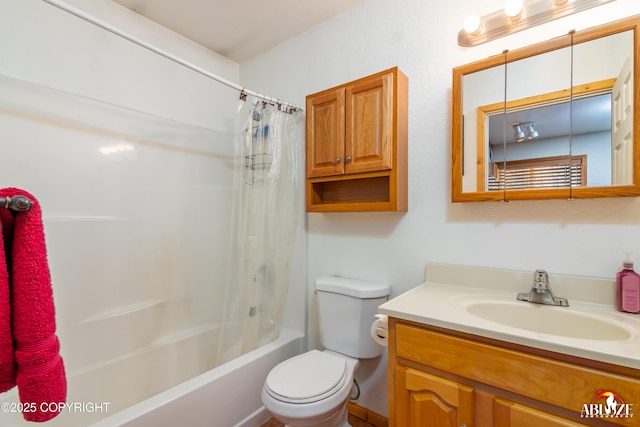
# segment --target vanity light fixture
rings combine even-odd
[[[464,28],[458,33],[458,45],[468,47],[478,45],[544,23],[616,0],[508,0],[504,9],[481,17],[471,16],[465,21]]]
[[[465,21],[463,27],[463,31],[464,31],[468,34],[478,34],[480,33],[482,28],[481,25],[480,17],[476,15],[470,15]]]
[[[507,0],[504,10],[505,14],[512,20],[518,19],[523,9],[523,0]]]
[[[534,129],[535,122],[530,121],[528,122],[519,122],[513,123],[514,133],[514,140],[518,143],[532,140],[538,137],[539,133]]]

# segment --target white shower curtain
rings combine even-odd
[[[260,101],[242,103],[239,113],[240,126],[236,148],[236,157],[231,236],[224,311],[218,354],[218,365],[278,338],[281,327],[290,278],[292,253],[298,221],[302,188],[298,171],[298,158],[302,141],[298,126],[303,114]]]

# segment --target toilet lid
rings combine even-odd
[[[266,380],[266,388],[270,395],[277,399],[293,403],[307,403],[321,400],[333,394],[341,388],[344,383],[346,374],[346,360],[317,350],[313,350],[306,353],[296,356],[281,363],[271,370]]]

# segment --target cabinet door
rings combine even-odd
[[[541,410],[501,398],[496,398],[494,404],[494,427],[538,427],[542,426],[549,427],[581,427],[586,425],[545,412]]]
[[[307,173],[307,178],[344,174],[344,156],[345,124],[344,120],[345,110],[345,88],[338,88],[322,92],[307,98],[306,105],[306,135],[307,147],[306,151]]]
[[[353,173],[391,169],[393,164],[394,114],[393,72],[380,75],[375,75],[369,78],[360,80],[346,87],[346,124],[345,161],[346,173]]]
[[[396,367],[397,388],[396,393],[396,414],[395,427],[473,427],[473,388],[453,381],[410,368]]]

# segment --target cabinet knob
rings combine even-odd
[[[336,157],[334,161],[334,165],[338,165],[339,164],[341,159],[338,157]]]
[[[345,163],[349,163],[351,160],[351,156],[346,156],[345,161]]]

